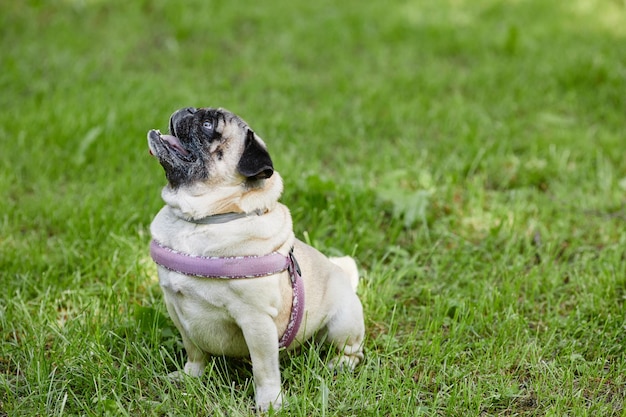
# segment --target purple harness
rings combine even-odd
[[[293,291],[292,304],[289,322],[285,331],[279,340],[279,348],[288,347],[293,341],[302,322],[304,310],[304,286],[299,266],[291,250],[288,256],[284,256],[276,252],[262,256],[214,257],[194,256],[179,252],[160,244],[157,240],[152,240],[150,247],[151,256],[155,263],[175,272],[199,277],[225,279],[239,279],[254,278],[272,275],[283,271],[288,270]]]

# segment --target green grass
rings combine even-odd
[[[174,386],[163,376],[184,364],[184,349],[163,305],[154,267],[148,256],[149,223],[162,204],[159,194],[165,178],[155,159],[149,157],[145,138],[148,128],[166,129],[169,113],[182,106],[223,106],[241,115],[265,139],[286,184],[283,200],[292,210],[296,233],[328,254],[354,253],[362,269],[361,297],[366,313],[366,362],[353,374],[332,375],[324,366],[330,357],[324,348],[313,344],[281,362],[289,407],[277,415],[342,416],[625,415],[626,377],[626,209],[626,112],[626,3],[616,0],[578,0],[567,2],[478,0],[298,2],[279,0],[251,3],[94,0],[4,1],[0,1],[0,284],[0,416],[249,415],[254,401],[249,362],[219,358],[210,364],[205,377]]]

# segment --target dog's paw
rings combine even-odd
[[[342,355],[334,358],[328,363],[328,368],[336,372],[341,371],[353,371],[363,358],[363,354],[361,352],[349,355]]]
[[[257,412],[265,413],[271,410],[277,411],[287,404],[284,400],[282,392],[277,395],[269,394],[269,395],[261,393],[257,395],[255,408]]]
[[[186,376],[183,371],[175,371],[168,374],[167,377],[168,380],[173,383],[178,383],[183,382]]]
[[[184,373],[189,376],[194,377],[199,377],[203,375],[205,366],[204,362],[192,362],[188,361],[185,365],[184,369]]]
[[[167,377],[170,381],[175,382],[182,382],[187,377],[192,377],[196,378],[202,376],[204,372],[204,364],[195,363],[191,362],[186,362],[185,366],[183,371],[175,371],[168,374]]]

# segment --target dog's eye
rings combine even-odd
[[[204,121],[202,125],[203,129],[204,129],[208,131],[212,131],[213,129],[213,123],[209,121]]]

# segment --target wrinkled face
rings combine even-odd
[[[263,143],[240,117],[223,109],[187,107],[172,113],[169,123],[169,134],[165,135],[156,130],[149,130],[148,135],[148,142],[151,154],[157,157],[163,167],[170,186],[175,188],[200,182],[219,184],[223,183],[234,184],[239,182],[248,183],[268,178],[274,173],[271,159]]]

